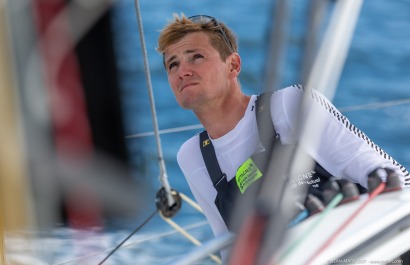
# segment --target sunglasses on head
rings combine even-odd
[[[232,52],[234,51],[233,47],[227,37],[222,27],[218,21],[213,17],[206,15],[196,15],[188,18],[191,22],[198,24],[206,24],[210,22],[211,22],[217,27],[223,38],[226,43]]]

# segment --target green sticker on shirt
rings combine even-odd
[[[254,161],[250,158],[244,162],[238,169],[236,173],[236,182],[242,194],[243,194],[250,185],[262,176],[262,174],[254,162]]]

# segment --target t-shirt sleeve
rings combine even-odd
[[[401,178],[402,187],[409,185],[409,174],[407,170],[377,145],[363,132],[351,123],[345,116],[341,114],[331,102],[316,90],[305,90],[299,86],[293,86],[281,90],[277,92],[272,96],[271,103],[271,110],[273,122],[277,131],[281,136],[282,141],[286,144],[292,143],[298,138],[304,151],[310,155],[328,171],[335,176],[343,178],[360,184],[367,188],[367,175],[372,171],[378,167],[388,167],[394,169]],[[302,100],[304,95],[309,111],[300,111]],[[307,126],[300,126],[305,123]],[[304,133],[299,134],[300,130]]]

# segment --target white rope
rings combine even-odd
[[[159,164],[160,168],[160,174],[159,179],[166,192],[168,203],[168,207],[174,205],[175,201],[171,193],[171,188],[169,183],[164,159],[160,140],[157,117],[156,113],[155,104],[152,86],[149,68],[148,59],[144,36],[143,27],[140,9],[138,0],[135,0],[135,6],[140,37],[143,55],[144,61],[144,65],[147,83],[151,109],[151,111],[157,148]]]
[[[159,134],[164,134],[173,133],[191,130],[202,129],[204,125],[200,124],[194,124],[196,125],[191,125],[179,127],[169,128],[170,129],[158,130]],[[150,136],[154,135],[154,132],[152,131],[148,132],[140,133],[130,135],[125,137],[126,138],[136,138]]]
[[[235,239],[235,235],[231,233],[228,233],[208,241],[203,245],[184,255],[180,258],[171,262],[165,265],[189,265],[196,264],[208,255],[208,253],[214,253],[223,249],[227,247],[233,243]]]
[[[200,206],[194,201],[182,193],[179,193],[182,199],[192,206],[195,209],[199,212],[203,214],[203,212]]]
[[[362,105],[352,106],[340,108],[338,109],[342,112],[350,112],[354,111],[363,110],[375,109],[384,108],[402,105],[406,104],[410,104],[410,98],[408,98],[406,99],[394,100],[385,102],[375,103],[371,103]]]
[[[184,229],[169,218],[164,217],[160,212],[160,215],[164,221],[165,221],[172,227],[180,233],[190,241],[197,246],[202,246],[202,244],[200,241],[190,234],[185,231],[187,230]],[[222,264],[222,263],[221,259],[217,256],[213,254],[209,254],[208,256],[218,264]]]
[[[169,218],[165,217],[160,213],[161,218],[165,221],[179,233],[190,241],[197,246],[204,246],[200,241],[190,234],[183,228]],[[203,212],[200,206],[194,201],[184,194],[183,193],[179,193],[182,199],[190,205],[199,212],[203,214]],[[205,253],[213,260],[218,264],[222,264],[221,260],[218,256],[211,254],[213,252],[208,252],[205,250]],[[195,252],[196,253],[192,253],[194,259],[197,259],[203,256],[199,255]],[[229,244],[232,240],[227,241],[229,240],[224,239],[224,245]],[[193,259],[191,258],[193,257],[189,256],[189,260]],[[200,252],[203,253],[204,249]]]

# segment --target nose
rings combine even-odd
[[[178,75],[180,79],[184,78],[185,77],[192,76],[193,73],[189,63],[185,62],[180,62],[180,64],[178,68]]]

